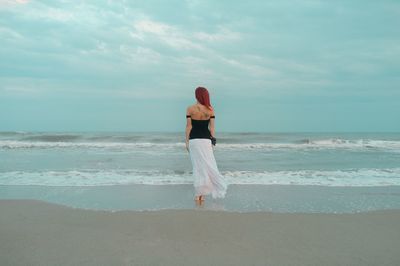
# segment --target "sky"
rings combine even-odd
[[[184,131],[186,107],[196,102],[193,92],[198,85],[208,88],[216,116],[216,132],[400,132],[400,0],[352,0],[320,1],[301,0],[253,1],[222,0],[118,1],[54,1],[0,0],[0,131]]]

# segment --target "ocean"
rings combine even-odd
[[[184,144],[184,133],[53,133],[1,132],[0,137],[0,185],[86,186],[126,184],[188,184],[192,182],[191,161]],[[400,134],[376,133],[354,133],[348,134],[326,133],[220,133],[214,151],[219,169],[229,184],[278,184],[344,186],[373,186],[400,185]]]
[[[52,188],[59,187],[94,187],[138,185],[162,186],[181,185],[189,185],[193,183],[191,162],[184,143],[184,132],[148,132],[136,133],[86,132],[82,133],[72,132],[0,132],[0,198],[12,197],[8,188],[22,186],[36,186]],[[229,185],[279,186],[336,187],[367,187],[380,189],[390,186],[400,186],[400,133],[227,133],[217,132],[217,145],[213,148],[219,170]]]

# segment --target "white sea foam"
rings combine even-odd
[[[221,142],[217,144],[216,149],[225,150],[264,150],[287,149],[351,149],[356,150],[360,149],[364,150],[373,149],[385,150],[397,152],[400,152],[400,141],[394,140],[381,140],[359,139],[355,140],[337,139],[323,139],[319,140],[308,140],[301,143],[225,143]],[[167,143],[141,142],[56,142],[34,141],[0,140],[0,149],[30,149],[79,148],[110,149],[126,150],[145,149],[149,149],[153,148],[157,150],[163,150],[180,149],[184,150],[185,146],[183,142]]]
[[[0,173],[0,185],[31,185],[54,186],[99,186],[133,184],[163,185],[184,184],[192,184],[193,180],[191,172],[183,172],[179,173],[172,171],[109,170],[105,171],[90,169],[85,170],[57,171],[25,172],[27,171],[12,171]],[[335,186],[377,186],[400,185],[400,168],[380,169],[365,169],[329,170],[308,170],[286,171],[264,171],[260,172],[250,171],[222,171],[221,173],[229,184],[249,184],[270,185],[274,184],[287,185],[312,185]]]
[[[90,148],[105,149],[109,148],[114,149],[135,149],[161,148],[165,149],[179,147],[184,148],[184,143],[160,143],[140,142],[136,143],[116,142],[46,142],[16,141],[5,140],[0,142],[0,148],[7,149],[21,149],[40,148],[44,149],[53,148]]]
[[[229,144],[220,144],[220,148],[221,147],[228,149],[377,149],[400,150],[400,141],[377,140],[359,139],[355,140],[335,139],[323,139],[321,140],[312,140],[301,143],[251,143]]]

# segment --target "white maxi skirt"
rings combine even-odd
[[[200,139],[189,139],[189,151],[193,169],[194,186],[195,190],[195,196],[211,194],[213,198],[224,198],[226,194],[228,186],[224,178],[220,173],[217,166],[213,151],[212,144],[210,139]]]

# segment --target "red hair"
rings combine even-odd
[[[211,107],[209,93],[207,89],[203,87],[197,87],[195,91],[195,95],[197,100],[203,105],[204,105],[211,110],[213,110],[212,105]]]

